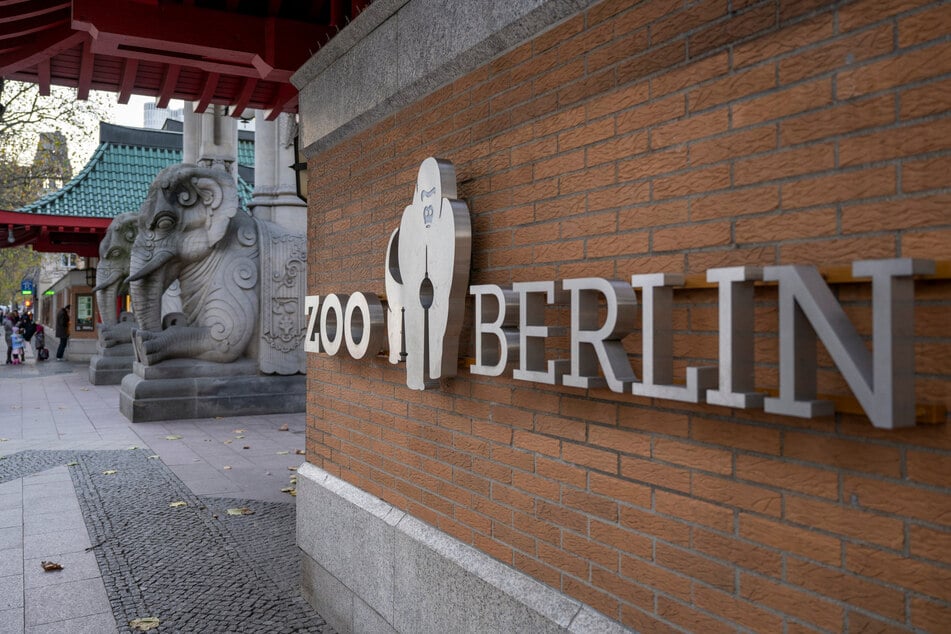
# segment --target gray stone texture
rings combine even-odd
[[[203,367],[217,366],[214,374],[173,378],[179,366],[166,367],[164,362],[153,366],[135,365],[135,372],[124,377],[121,384],[119,406],[120,412],[132,422],[222,417],[229,416],[303,412],[306,406],[306,377],[302,375],[279,376],[275,375],[241,374],[242,361],[235,364],[203,364]],[[142,376],[147,371],[170,378],[146,378]]]
[[[313,155],[408,105],[588,6],[594,0],[495,0],[483,2],[455,2],[451,0],[377,0],[295,74],[292,80],[300,90],[302,143],[308,155]]]
[[[340,632],[518,632],[625,632],[629,630],[575,600],[502,563],[306,462],[298,471],[298,545],[303,553],[302,588],[305,597]]]

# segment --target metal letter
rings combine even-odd
[[[762,406],[763,394],[754,391],[754,288],[753,281],[762,279],[762,267],[742,266],[738,267],[711,269],[707,271],[707,282],[718,282],[719,293],[718,304],[719,330],[719,389],[706,391],[706,401],[710,404],[743,409]]]
[[[385,282],[387,305],[387,317],[386,321],[388,345],[388,359],[391,364],[397,364],[406,358],[403,324],[404,311],[402,278],[400,274],[398,258],[399,250],[399,227],[392,232],[387,248],[385,272]]]
[[[673,350],[672,327],[673,286],[683,284],[683,275],[658,273],[632,276],[631,285],[635,288],[642,288],[642,327],[643,349],[642,382],[631,385],[632,394],[695,403],[702,402],[706,389],[716,385],[716,367],[687,367],[686,372],[686,386],[673,385]]]
[[[794,265],[765,267],[763,279],[779,281],[780,375],[779,398],[765,398],[764,407],[767,412],[810,418],[834,413],[832,402],[816,400],[816,335],[820,339],[875,427],[889,429],[914,425],[913,293],[914,283],[910,276],[934,272],[933,261],[909,259],[885,260],[853,263],[853,276],[872,277],[873,337],[873,354],[869,351],[829,288],[814,267]]]
[[[382,348],[385,337],[383,307],[378,297],[374,294],[360,292],[350,296],[346,304],[344,316],[344,335],[348,352],[355,359],[361,359],[368,355],[376,355]]]
[[[320,295],[305,296],[305,312],[308,316],[308,324],[304,341],[304,348],[306,352],[311,352],[318,353],[322,352],[320,345],[320,332],[317,327],[320,305]]]
[[[598,278],[581,278],[563,281],[563,288],[570,292],[571,320],[570,344],[571,362],[571,373],[561,378],[564,385],[585,388],[601,387],[605,385],[615,392],[623,393],[636,378],[620,339],[632,331],[634,323],[636,299],[632,289],[621,281]],[[606,313],[603,325],[599,326],[599,295],[604,296]],[[598,369],[599,365],[604,375],[603,380],[599,375]]]
[[[477,285],[469,287],[469,293],[475,297],[475,340],[476,362],[470,369],[471,374],[494,376],[502,374],[509,361],[510,353],[518,354],[518,335],[514,327],[516,321],[517,295],[511,290],[502,288],[496,285]],[[492,345],[487,341],[485,335],[495,336],[496,343]],[[486,306],[486,298],[494,298],[494,307]]]
[[[343,306],[347,303],[348,295],[329,294],[324,299],[320,314],[321,345],[327,354],[333,356],[337,354],[344,340],[344,311]]]
[[[570,363],[568,359],[545,361],[545,340],[549,335],[551,329],[544,325],[545,307],[558,301],[566,293],[556,291],[554,281],[513,283],[513,291],[518,294],[519,310],[519,367],[513,371],[513,378],[521,380],[555,385],[569,369]]]

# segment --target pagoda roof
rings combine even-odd
[[[15,211],[0,211],[0,248],[31,244],[36,251],[72,252],[85,257],[98,257],[98,246],[112,218],[122,213],[138,210],[157,174],[164,168],[182,161],[182,132],[125,127],[102,122],[100,126],[100,144],[84,168],[61,188]],[[239,135],[239,160],[238,197],[246,208],[252,197],[254,149],[253,133],[241,131]]]
[[[17,210],[17,212],[58,216],[71,216],[112,218],[124,212],[136,211],[147,196],[148,189],[157,174],[164,168],[182,162],[182,132],[133,128],[100,122],[100,144],[84,168],[62,187]],[[254,163],[253,133],[241,133],[239,137],[238,164],[243,167],[238,180],[238,193],[243,205],[247,206],[251,199],[254,179],[248,174]],[[252,183],[247,182],[243,176],[250,176]]]

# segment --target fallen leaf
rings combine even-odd
[[[49,561],[42,561],[41,564],[42,569],[46,572],[56,571],[64,569],[62,565],[58,563]]]
[[[161,621],[155,617],[142,617],[144,618],[139,618],[129,621],[129,625],[135,630],[140,631],[149,631],[159,626]]]
[[[290,466],[286,468],[290,471],[297,471],[297,467],[295,466]]]
[[[149,459],[159,459],[160,457],[159,455],[155,454],[148,456]]]
[[[76,461],[67,462],[65,466],[77,466],[80,464]]]
[[[246,445],[245,444],[242,448],[242,449],[247,450],[251,448],[250,446]]]
[[[282,426],[278,428],[278,431],[289,431],[289,427],[288,424],[283,424]]]
[[[237,429],[233,430],[233,433],[238,434],[246,433],[244,432],[247,430],[243,429]]]
[[[4,438],[0,438],[0,442],[6,442],[10,439]]]
[[[279,451],[278,450],[277,455],[288,455],[289,453],[289,451]]]
[[[117,470],[106,470],[101,473],[104,475],[113,475],[117,473]]]
[[[228,444],[232,444],[233,440],[229,439],[222,442],[227,445]]]
[[[296,488],[292,487],[288,487],[281,489],[281,492],[290,494],[291,495],[296,497]]]
[[[140,447],[132,445],[134,446],[131,446],[126,449],[128,450],[136,450]]]
[[[166,441],[167,440],[175,440],[182,439],[182,436],[178,435],[169,435],[165,436]]]
[[[230,470],[233,468],[229,465],[225,465],[223,468],[223,470]]]
[[[80,391],[89,391],[89,388],[87,387],[84,387],[80,388]]]
[[[306,451],[303,449],[297,449],[295,452],[296,455],[306,455]]]
[[[171,502],[169,505],[170,508],[178,508],[187,506],[187,502],[183,501],[174,501],[176,502]]]
[[[249,515],[253,515],[255,513],[252,509],[245,507],[235,508],[227,509],[228,515],[237,516]]]
[[[236,435],[236,439],[243,439],[246,437],[242,435],[238,435],[237,437]]]

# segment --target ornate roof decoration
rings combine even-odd
[[[76,87],[79,99],[86,99],[90,90],[116,91],[122,104],[133,94],[158,97],[158,107],[165,107],[172,98],[196,102],[196,112],[203,112],[211,104],[231,106],[233,117],[250,108],[270,110],[269,118],[297,110],[297,89],[288,81],[292,73],[366,7],[373,0],[270,0],[266,2],[235,0],[129,0],[108,3],[100,0],[31,0],[27,2],[0,2],[0,77],[38,83],[44,95],[52,84]]]

